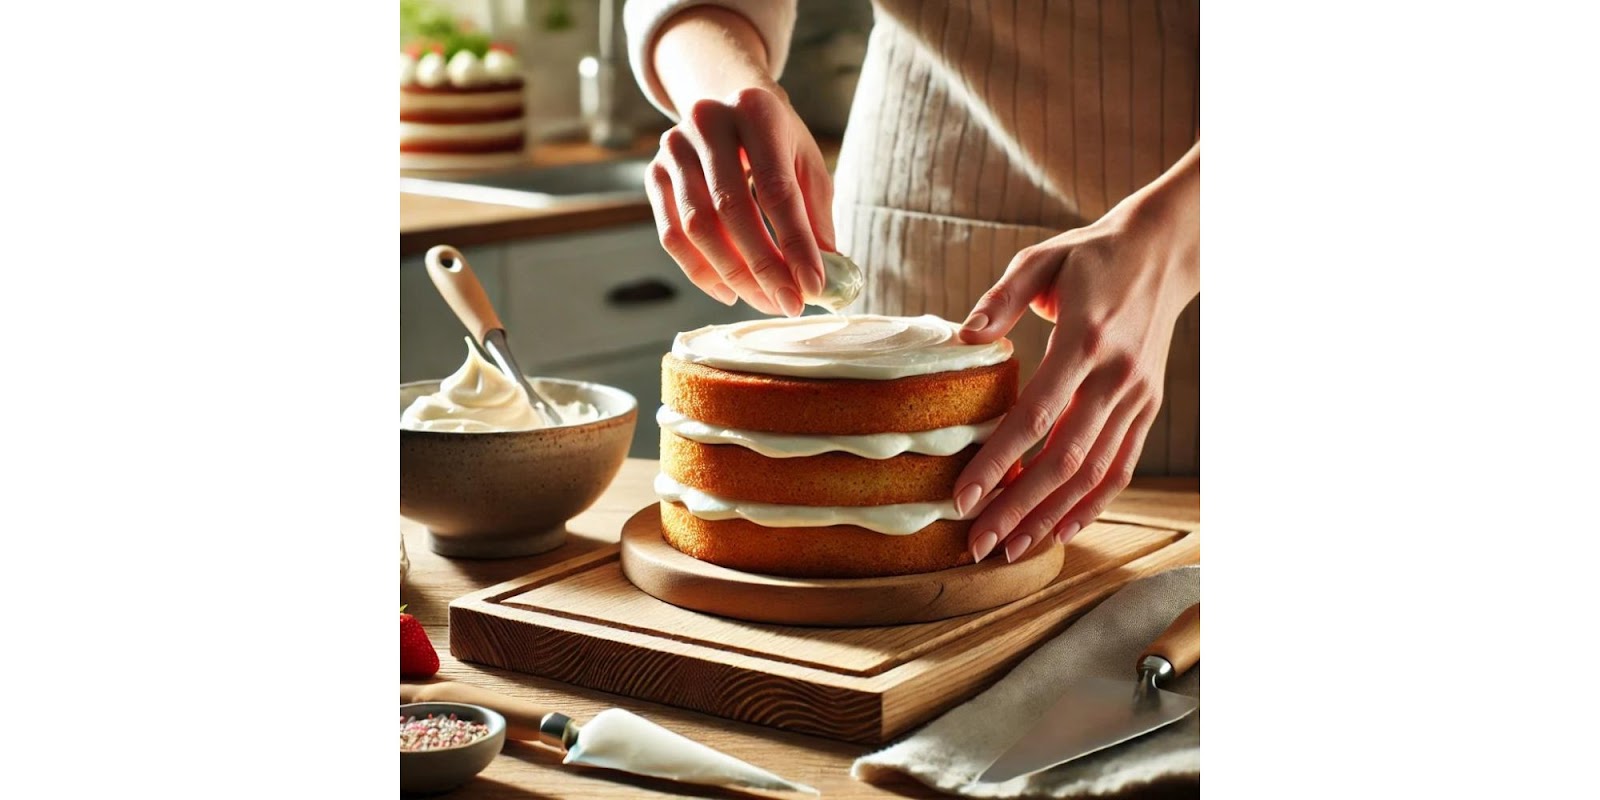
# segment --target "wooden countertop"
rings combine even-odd
[[[567,204],[554,208],[532,209],[401,192],[400,197],[400,248],[402,256],[422,253],[434,245],[445,243],[460,247],[650,220],[652,216],[647,200]],[[608,150],[581,140],[538,144],[529,150],[527,166],[563,166],[651,156],[656,151],[660,133],[642,134],[628,150]],[[413,177],[433,177],[426,173],[402,173]]]
[[[563,547],[540,556],[502,560],[451,560],[436,555],[427,549],[425,529],[402,517],[401,529],[411,563],[410,577],[401,587],[401,600],[425,627],[442,660],[439,678],[470,683],[561,710],[582,722],[608,707],[619,706],[634,711],[684,735],[789,778],[817,787],[828,798],[944,797],[910,778],[893,784],[865,784],[849,777],[850,764],[870,748],[742,723],[512,672],[456,661],[448,651],[447,606],[452,599],[616,542],[626,518],[655,500],[651,484],[658,467],[655,460],[629,459],[612,485],[592,508],[568,523],[571,536]],[[751,795],[688,786],[605,771],[562,766],[557,752],[536,745],[508,741],[499,757],[467,785],[452,793],[451,798],[568,798],[694,797],[747,798]],[[1166,521],[1183,530],[1197,527],[1199,518],[1199,481],[1193,478],[1140,478],[1120,496],[1107,515]],[[1199,796],[1193,782],[1154,787],[1137,795],[1142,798]]]

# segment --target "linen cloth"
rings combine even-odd
[[[1137,655],[1183,611],[1200,600],[1200,570],[1197,566],[1175,569],[1129,583],[1023,661],[990,689],[939,717],[906,738],[856,760],[851,774],[859,780],[876,781],[893,772],[904,773],[936,789],[966,796],[988,798],[1025,796],[1080,797],[1113,795],[1160,780],[1198,779],[1200,768],[1200,711],[1157,731],[1045,771],[998,784],[970,784],[1052,707],[1070,676],[1091,676],[1132,681]],[[1166,690],[1198,698],[1200,694],[1200,664],[1162,686]]]

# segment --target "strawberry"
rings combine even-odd
[[[433,676],[439,671],[440,665],[438,656],[421,624],[411,615],[403,612],[406,606],[402,606],[400,616],[400,673],[402,678],[425,678]]]

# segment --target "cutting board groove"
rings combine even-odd
[[[707,615],[668,605],[638,590],[621,574],[617,547],[609,547],[460,598],[450,605],[450,648],[458,658],[739,720],[860,743],[879,744],[934,716],[982,688],[1067,623],[1131,579],[1199,561],[1198,523],[1189,531],[1102,520],[1088,527],[1068,546],[1065,567],[1054,582],[1027,598],[984,612],[934,622],[865,628],[822,628],[751,623]]]

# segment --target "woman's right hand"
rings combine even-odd
[[[729,306],[740,297],[763,313],[796,316],[803,310],[803,298],[820,294],[825,282],[820,250],[835,250],[831,212],[832,182],[815,140],[789,104],[781,88],[774,85],[741,89],[723,100],[701,99],[681,111],[682,121],[661,136],[660,149],[647,171],[646,188],[655,213],[661,243],[696,286]],[[761,218],[764,209],[773,229],[770,236]],[[760,206],[751,195],[752,184]]]

